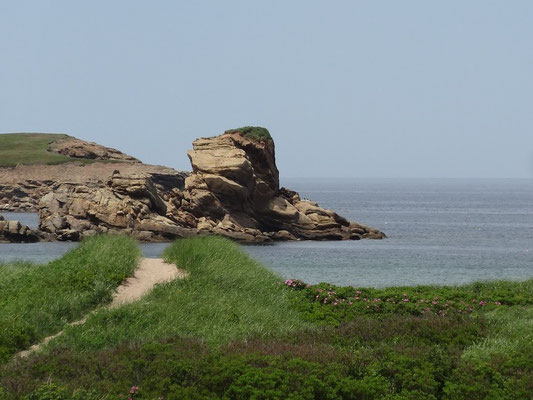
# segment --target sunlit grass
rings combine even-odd
[[[217,237],[202,237],[179,240],[167,249],[164,256],[166,260],[189,272],[188,278],[157,286],[149,295],[135,303],[111,310],[101,310],[90,317],[84,326],[69,327],[64,335],[57,340],[57,346],[66,346],[77,349],[99,349],[127,342],[137,342],[159,339],[177,335],[196,338],[214,345],[249,337],[266,337],[291,331],[305,326],[297,311],[293,309],[289,300],[290,293],[283,287],[281,278],[252,259],[236,244],[226,239]]]
[[[80,318],[91,309],[110,300],[113,292],[120,282],[133,273],[140,253],[134,240],[127,237],[103,235],[88,239],[59,259],[44,265],[35,265],[28,263],[0,264],[0,361],[6,360],[16,352],[27,348],[47,336],[58,332],[66,323]]]

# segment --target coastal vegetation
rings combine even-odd
[[[57,344],[81,351],[96,350],[129,342],[141,342],[164,339],[175,336],[190,338],[199,338],[207,345],[215,346],[234,340],[244,340],[252,336],[262,338],[294,331],[303,327],[304,323],[292,306],[291,296],[280,283],[279,277],[250,258],[234,242],[218,237],[199,237],[191,239],[177,241],[165,251],[164,259],[189,272],[189,277],[158,286],[147,296],[135,303],[117,309],[103,310],[91,316],[83,326],[68,327],[65,335],[58,339]]]
[[[61,134],[23,133],[11,133],[9,134],[0,134],[0,167],[4,167],[15,166],[19,164],[49,164],[47,165],[58,164],[73,161],[73,158],[47,150],[50,144],[60,139],[65,139],[69,135]]]
[[[265,127],[251,126],[246,126],[241,128],[231,129],[224,132],[225,133],[238,133],[247,138],[260,141],[273,141],[269,131]]]
[[[0,264],[0,362],[8,360],[16,353],[61,330],[65,324],[81,318],[88,312],[100,305],[110,301],[112,294],[121,281],[132,274],[135,269],[139,255],[139,251],[134,240],[120,236],[99,236],[85,240],[78,247],[59,259],[44,265],[35,265],[28,263]]]
[[[533,389],[533,280],[522,282],[486,282],[460,286],[426,286],[378,289],[334,286],[327,284],[309,285],[297,280],[283,280],[250,258],[235,243],[214,236],[178,240],[166,250],[164,258],[189,272],[188,278],[159,285],[140,301],[113,310],[101,309],[91,314],[84,325],[67,327],[63,335],[46,346],[43,351],[26,359],[8,360],[0,367],[0,399],[112,399],[116,398],[155,399],[382,399],[390,400],[437,399],[529,399]],[[56,262],[74,263],[82,254]],[[12,274],[11,285],[22,286]],[[123,258],[106,254],[109,261]],[[92,240],[105,241],[111,239],[103,236]],[[27,284],[39,288],[37,281]]]

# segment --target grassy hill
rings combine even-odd
[[[29,165],[42,164],[52,165],[70,162],[91,163],[96,161],[103,162],[114,162],[110,160],[97,160],[71,157],[53,152],[48,150],[49,145],[61,139],[72,138],[71,136],[64,134],[30,133],[5,133],[0,135],[0,167],[6,167],[15,166],[19,164]]]
[[[59,164],[72,161],[79,161],[81,160],[48,151],[48,146],[55,141],[69,137],[68,135],[62,134],[24,133],[9,133],[7,134],[0,134],[0,167],[15,166],[18,164],[25,164],[29,165],[36,164]]]

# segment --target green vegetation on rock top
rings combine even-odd
[[[90,160],[78,159],[48,151],[49,145],[56,141],[70,136],[63,134],[24,133],[10,133],[8,134],[0,134],[0,167],[4,167],[15,166],[19,164],[31,165],[38,164],[46,164],[50,165],[76,161],[87,163],[92,161]]]
[[[266,128],[262,127],[249,126],[245,126],[240,128],[232,129],[226,131],[223,133],[238,133],[247,138],[260,141],[272,141],[272,138],[269,132]]]

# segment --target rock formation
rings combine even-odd
[[[39,232],[32,229],[25,225],[21,225],[19,221],[11,220],[7,220],[0,214],[0,243],[21,242],[36,242],[44,238],[45,236]]]
[[[111,175],[116,168],[126,175],[139,174],[145,174],[149,176],[163,198],[168,199],[168,194],[173,188],[183,189],[185,179],[189,173],[177,171],[171,168],[140,163],[136,162],[106,163],[96,162],[86,165],[75,163],[71,163],[59,165],[20,165],[16,167],[10,167],[0,168],[0,210],[7,211],[37,212],[40,199],[53,190],[61,183],[68,183],[74,185],[83,185],[87,183],[105,179]]]
[[[127,232],[143,240],[163,240],[206,233],[220,234],[244,242],[263,242],[273,240],[333,240],[371,238],[384,238],[384,234],[375,229],[349,221],[332,211],[321,208],[316,203],[300,199],[298,193],[279,187],[279,173],[276,166],[274,142],[268,137],[255,138],[249,137],[241,130],[232,130],[217,137],[197,139],[188,154],[193,170],[182,185],[170,182],[164,189],[160,179],[158,187],[156,175],[139,174],[129,175],[117,171],[105,181],[91,181],[84,184],[62,183],[56,184],[51,192],[44,196],[39,204],[40,228],[44,231],[52,233],[60,240],[76,240],[83,236],[103,232]],[[117,170],[122,166],[116,165]]]
[[[195,231],[180,226],[165,216],[167,205],[156,188],[151,177],[147,175],[135,175],[123,176],[116,172],[106,182],[94,181],[83,184],[61,183],[41,199],[39,209],[39,227],[42,231],[53,233],[58,240],[78,240],[84,236],[89,236],[99,233],[128,233],[144,241],[162,241],[195,234]]]
[[[48,150],[60,154],[75,158],[79,158],[95,160],[118,161],[134,162],[141,163],[138,159],[123,153],[118,150],[100,145],[96,143],[84,141],[73,137],[66,137],[66,138],[55,141],[49,145]]]

